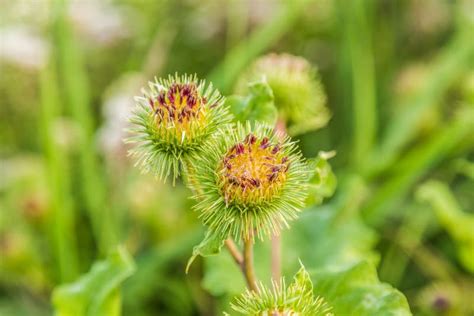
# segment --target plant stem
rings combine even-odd
[[[271,243],[271,266],[272,278],[276,281],[280,279],[281,275],[281,240],[280,235],[274,235],[272,236]]]
[[[246,32],[247,26],[248,5],[246,2],[238,0],[227,0],[227,23],[226,46],[229,51],[232,48],[244,38]]]
[[[363,168],[366,161],[367,153],[371,152],[375,140],[377,121],[376,92],[374,58],[372,46],[368,13],[371,1],[360,0],[356,1],[352,1],[353,7],[348,6],[347,23],[347,31],[350,50],[352,81],[352,85],[354,129],[353,153],[355,168]]]
[[[238,265],[242,268],[244,263],[244,260],[242,255],[240,251],[235,243],[232,239],[233,238],[230,238],[225,241],[225,243],[226,247],[236,263]]]
[[[253,240],[251,239],[248,239],[244,240],[244,257],[243,264],[245,277],[249,288],[250,289],[257,293],[259,292],[257,287],[256,280],[253,263]]]
[[[57,277],[61,283],[70,281],[77,277],[79,268],[78,254],[76,241],[74,232],[75,226],[75,218],[73,200],[71,196],[68,172],[69,166],[67,154],[62,146],[58,145],[54,133],[54,124],[61,114],[58,81],[56,75],[56,70],[53,63],[50,62],[41,72],[39,79],[41,100],[40,115],[40,130],[42,138],[46,169],[48,172],[48,188],[51,195],[51,206],[53,214],[50,225],[52,234],[52,238],[55,260],[59,272]]]
[[[80,180],[80,191],[91,222],[92,228],[101,255],[107,254],[108,250],[117,243],[116,236],[117,223],[115,221],[116,215],[107,203],[107,186],[96,151],[94,132],[93,110],[92,112],[88,75],[85,69],[80,48],[75,38],[67,17],[68,0],[55,0],[54,7],[56,18],[54,26],[55,44],[60,74],[60,78],[63,85],[66,106],[71,113],[72,120],[77,123],[78,143],[79,152],[78,156]]]

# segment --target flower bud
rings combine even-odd
[[[210,230],[221,236],[231,236],[238,240],[245,239],[252,239],[254,235],[262,239],[266,235],[279,232],[282,227],[287,226],[289,221],[295,218],[304,205],[307,194],[309,171],[307,165],[296,151],[295,145],[287,139],[275,135],[273,129],[265,125],[256,124],[253,129],[248,122],[246,126],[239,124],[234,129],[228,128],[221,139],[215,142],[209,156],[204,157],[197,170],[198,181],[201,185],[201,193],[196,196],[199,201],[195,208],[201,213],[201,217]]]
[[[273,91],[276,106],[282,119],[286,121],[288,128],[289,134],[297,134],[320,128],[326,124],[330,117],[329,112],[326,107],[326,96],[316,70],[306,59],[288,54],[270,54],[257,60],[239,82],[237,88],[238,92],[243,93],[246,88],[247,82],[261,79],[262,75],[265,76],[268,83]]]
[[[313,293],[313,286],[309,276],[303,266],[295,276],[293,281],[287,288],[284,279],[278,281],[272,281],[272,287],[268,288],[262,284],[258,284],[258,293],[248,290],[243,294],[231,303],[231,307],[240,314],[247,315],[261,315],[284,316],[334,316],[331,312],[331,308],[322,297],[315,297]]]
[[[204,81],[200,81],[194,76],[185,75],[181,77],[176,75],[165,80],[161,79],[149,83],[149,90],[143,90],[143,96],[135,98],[138,103],[131,120],[133,126],[129,131],[133,134],[127,141],[136,144],[130,153],[137,158],[137,164],[145,171],[152,171],[162,179],[166,179],[171,173],[174,179],[179,175],[182,164],[191,162],[205,151],[207,144],[219,127],[228,123],[230,119],[227,109],[224,105],[223,98],[217,90],[213,89],[212,84],[206,85]]]

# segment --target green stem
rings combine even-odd
[[[280,280],[281,276],[281,235],[277,235],[275,233],[271,238],[271,269],[272,277],[274,281]]]
[[[240,251],[234,241],[230,238],[225,241],[225,244],[229,252],[233,258],[236,264],[243,269],[244,260]]]
[[[53,65],[49,65],[42,70],[40,77],[41,107],[40,129],[42,134],[43,150],[47,167],[49,187],[51,193],[53,214],[51,215],[53,236],[52,236],[59,273],[59,279],[61,283],[73,280],[78,274],[78,255],[76,241],[74,237],[74,209],[70,192],[70,184],[68,180],[67,156],[63,149],[56,141],[55,133],[53,125],[59,117],[60,112],[58,84]]]
[[[244,272],[248,287],[252,290],[257,293],[259,292],[258,290],[254,268],[253,261],[253,240],[251,239],[247,239],[245,240],[244,241],[244,259],[243,263],[244,267]]]
[[[227,24],[226,45],[228,49],[234,47],[236,43],[239,43],[245,34],[247,25],[247,13],[248,11],[247,2],[239,0],[227,0],[227,15],[226,13],[227,20]]]
[[[375,76],[374,55],[372,45],[370,28],[368,20],[368,10],[367,8],[369,1],[361,0],[355,0],[345,4],[346,10],[351,11],[346,13],[346,29],[351,62],[352,88],[354,128],[353,153],[354,165],[359,169],[363,168],[367,158],[367,154],[371,152],[375,140],[377,117]]]
[[[115,241],[114,218],[109,207],[106,202],[106,184],[98,164],[94,135],[93,114],[90,107],[91,103],[87,76],[81,60],[80,51],[66,18],[67,0],[55,0],[56,19],[55,31],[59,64],[66,97],[66,103],[69,107],[73,118],[77,122],[79,137],[79,157],[82,195],[92,223],[94,234],[101,252],[104,256]]]

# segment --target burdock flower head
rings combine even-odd
[[[329,112],[325,105],[326,103],[326,96],[316,70],[306,59],[288,54],[269,54],[258,59],[241,79],[238,84],[237,89],[240,93],[244,92],[247,86],[246,82],[254,80],[261,79],[262,75],[265,76],[267,81],[273,92],[275,99],[275,104],[278,109],[282,119],[286,121],[290,134],[295,134],[302,133],[322,127],[326,124],[330,117]]]
[[[209,227],[210,231],[223,238],[231,236],[238,240],[251,240],[254,235],[261,238],[272,233],[278,233],[283,226],[288,226],[288,221],[294,219],[303,206],[307,193],[308,166],[303,161],[294,144],[289,139],[275,133],[272,128],[257,123],[253,128],[248,122],[245,126],[239,124],[234,128],[228,128],[221,139],[215,142],[209,156],[203,157],[197,172],[197,178],[200,185],[197,196],[198,202],[196,208],[200,213],[205,225]]]
[[[130,130],[132,136],[127,140],[137,145],[131,150],[131,154],[137,157],[137,163],[145,172],[150,170],[162,179],[166,179],[171,173],[174,179],[179,175],[181,164],[190,163],[205,150],[207,144],[219,127],[224,125],[230,121],[227,109],[224,106],[224,100],[217,90],[213,89],[212,84],[206,85],[204,81],[200,81],[194,76],[176,76],[170,76],[167,80],[161,79],[149,83],[149,90],[142,89],[143,96],[135,98],[138,103],[131,120],[132,126]]]
[[[309,276],[303,266],[295,276],[293,282],[287,288],[283,278],[279,282],[273,281],[271,289],[266,287],[260,283],[258,286],[258,293],[247,289],[247,291],[231,303],[231,307],[239,314],[257,316],[263,315],[274,316],[334,316],[331,312],[331,308],[322,297],[315,297],[313,293],[313,286]]]

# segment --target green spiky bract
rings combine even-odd
[[[286,122],[289,133],[293,135],[303,133],[323,127],[328,122],[330,115],[326,105],[326,96],[316,68],[311,65],[306,59],[288,54],[269,54],[258,59],[249,69],[239,81],[237,85],[237,92],[242,94],[247,88],[247,82],[259,79],[264,75],[273,92],[275,99],[274,101],[280,115]]]
[[[248,122],[244,125],[238,123],[235,128],[230,126],[223,131],[223,136],[213,142],[209,155],[201,156],[196,173],[196,179],[200,186],[196,191],[195,197],[198,202],[195,207],[203,221],[209,230],[208,236],[222,240],[232,236],[235,240],[251,239],[255,235],[261,239],[272,234],[278,234],[282,227],[289,227],[288,222],[294,219],[304,206],[305,199],[307,195],[309,171],[308,166],[301,156],[294,142],[290,142],[289,138],[275,133],[274,128],[258,123],[253,126]],[[253,135],[258,139],[267,138],[272,145],[278,144],[282,154],[289,160],[289,166],[285,173],[286,178],[278,192],[248,201],[233,200],[226,197],[223,191],[219,172],[222,161],[231,148],[244,141],[249,134]]]
[[[293,281],[287,288],[284,279],[280,279],[279,282],[273,280],[270,288],[266,287],[261,283],[257,284],[258,293],[247,289],[245,293],[235,299],[231,304],[232,309],[240,314],[256,316],[271,316],[275,315],[280,316],[332,316],[331,308],[322,297],[315,297],[313,293],[313,286],[308,273],[302,266],[295,276]]]
[[[159,79],[149,83],[149,90],[142,89],[142,96],[135,98],[137,105],[130,120],[132,126],[129,130],[132,136],[125,141],[136,145],[129,153],[136,158],[136,164],[145,172],[150,171],[164,181],[171,175],[174,181],[179,174],[182,167],[185,163],[192,165],[198,155],[204,155],[209,141],[220,127],[230,122],[231,118],[224,104],[224,99],[211,83],[207,85],[204,80],[198,80],[196,75],[192,76],[187,75],[179,76],[177,74],[166,79]],[[178,121],[170,119],[162,123],[157,122],[156,114],[149,100],[156,100],[160,93],[166,92],[174,84],[193,84],[201,101],[205,100],[202,109],[205,114],[205,119],[195,120],[189,119],[185,131],[179,125]],[[181,132],[177,133],[178,128]]]

